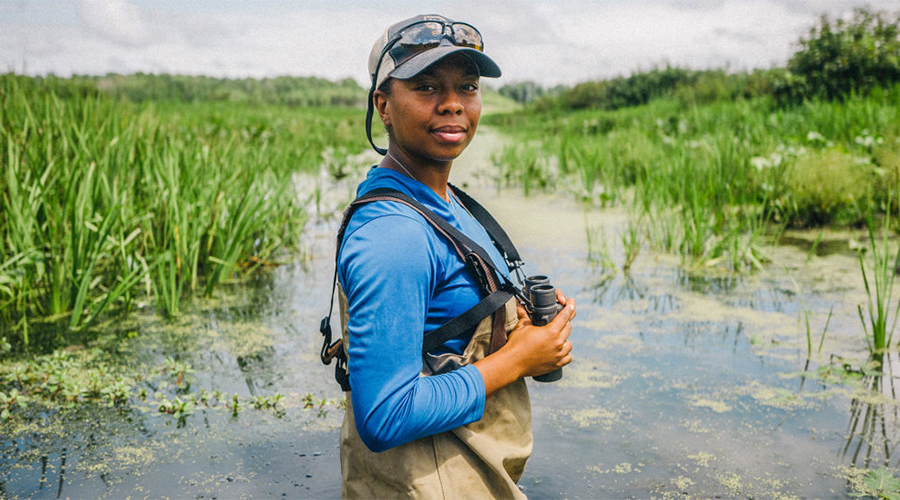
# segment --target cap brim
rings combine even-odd
[[[500,77],[502,73],[498,65],[489,57],[482,52],[472,48],[449,45],[442,45],[421,53],[406,61],[389,73],[390,77],[402,80],[412,78],[447,56],[456,53],[464,53],[473,59],[479,70],[481,77]]]

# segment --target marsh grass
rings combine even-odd
[[[294,173],[316,169],[322,152],[327,148],[351,151],[351,144],[361,144],[354,109],[283,109],[216,103],[150,103],[138,105],[86,93],[63,99],[33,79],[0,74],[0,308],[0,323],[19,332],[19,340],[28,344],[29,322],[39,318],[64,318],[70,330],[82,330],[111,308],[127,311],[138,301],[154,303],[164,315],[178,315],[181,302],[200,292],[210,296],[220,284],[240,277],[276,260],[276,251],[295,245],[306,219],[303,196],[313,196],[315,186],[302,186],[299,194],[293,181]]]
[[[867,216],[869,243],[871,250],[871,271],[867,272],[863,251],[857,252],[867,298],[865,314],[862,305],[858,305],[858,312],[870,351],[874,353],[881,353],[890,346],[900,310],[900,301],[895,301],[893,294],[893,287],[897,270],[900,265],[900,248],[895,252],[891,251],[888,237],[890,224],[890,214],[886,215],[880,239],[876,238],[871,208]]]
[[[591,226],[585,223],[587,245],[588,251],[587,260],[592,269],[600,269],[603,274],[615,275],[616,271],[616,266],[609,249],[608,242],[603,227],[599,226]]]
[[[896,106],[894,91],[839,102],[811,101],[784,109],[767,97],[721,101],[698,105],[686,105],[674,99],[658,99],[645,105],[613,111],[595,110],[539,112],[533,109],[487,119],[512,135],[519,145],[497,158],[505,181],[522,185],[526,191],[534,188],[539,177],[541,189],[567,188],[592,206],[620,204],[633,195],[641,209],[632,212],[653,247],[681,255],[685,266],[719,266],[738,271],[757,268],[767,262],[764,246],[786,227],[864,224],[866,204],[886,207],[884,186],[900,176],[896,151],[900,151],[900,107]],[[530,144],[526,154],[521,144]],[[555,157],[559,168],[553,171]]]

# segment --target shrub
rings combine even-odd
[[[793,166],[788,175],[789,216],[793,226],[809,227],[826,225],[833,222],[842,223],[854,223],[860,220],[865,211],[862,207],[870,200],[871,179],[872,170],[870,165],[862,163],[854,157],[841,150],[833,149],[811,152],[799,158]]]
[[[800,40],[801,49],[788,62],[788,69],[796,76],[802,78],[804,82],[788,81],[789,86],[794,87],[794,94],[800,89],[806,97],[819,96],[831,99],[840,98],[855,93],[864,94],[878,86],[889,86],[900,81],[900,15],[891,21],[885,12],[873,12],[865,8],[856,8],[850,21],[839,19],[833,21],[826,15],[822,16],[818,25],[810,29],[808,36]]]

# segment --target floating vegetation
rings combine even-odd
[[[192,376],[196,370],[187,363],[167,356],[158,366],[135,372],[133,368],[114,365],[102,349],[82,349],[75,352],[58,350],[49,355],[37,356],[27,360],[0,365],[0,379],[5,392],[0,392],[0,419],[33,418],[33,414],[23,414],[30,404],[48,410],[72,409],[78,406],[95,404],[117,408],[133,407],[141,411],[172,416],[182,427],[198,407],[229,409],[234,417],[246,408],[272,411],[276,417],[284,416],[286,402],[284,394],[277,393],[244,397],[234,394],[229,398],[218,390],[201,389],[199,393],[191,391]],[[330,408],[343,408],[343,402],[322,398],[314,400],[312,394],[306,394],[290,405],[302,409],[315,409],[321,418],[325,416]]]
[[[723,401],[711,399],[698,395],[690,397],[690,402],[691,406],[702,408],[707,408],[717,413],[724,413],[732,411],[733,407]]]

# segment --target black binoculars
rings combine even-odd
[[[551,285],[548,277],[543,275],[537,275],[524,278],[524,295],[532,303],[532,310],[528,313],[533,326],[544,326],[552,321],[563,307],[557,300],[555,288]],[[544,382],[554,382],[562,379],[562,367],[552,372],[532,377],[535,381]]]

